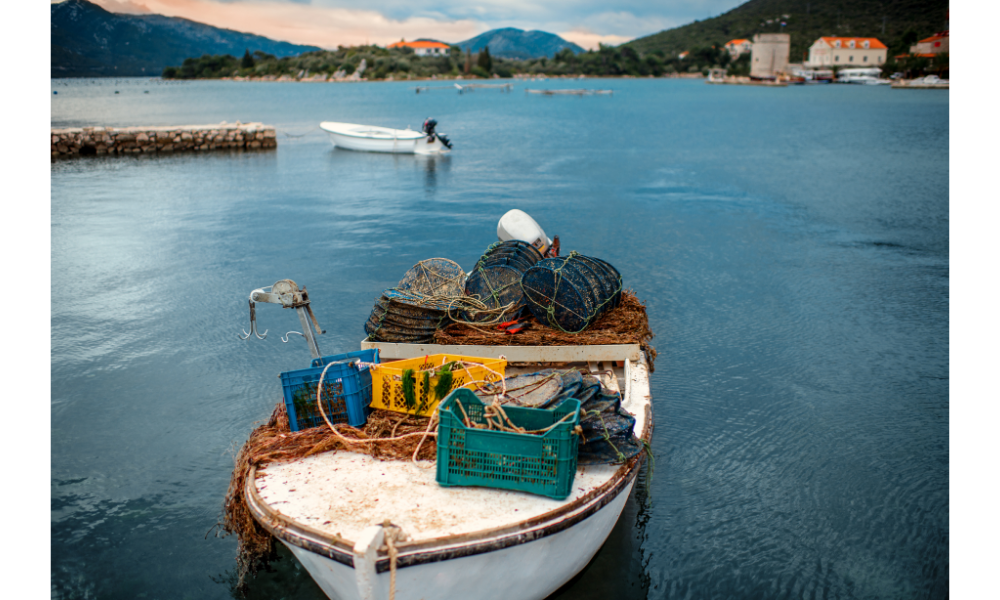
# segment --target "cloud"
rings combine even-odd
[[[214,26],[265,36],[273,39],[330,48],[370,43],[385,45],[406,38],[430,37],[450,41],[458,41],[470,38],[489,29],[482,23],[466,19],[448,19],[425,17],[412,17],[400,20],[389,18],[375,11],[363,9],[332,8],[306,4],[269,0],[225,3],[208,0],[142,0],[151,12],[173,17],[182,17]],[[122,4],[122,0],[93,0],[98,4],[111,11]]]
[[[112,13],[125,14],[148,14],[152,12],[147,5],[127,0],[98,0],[95,3]]]
[[[596,48],[598,43],[615,45],[726,11],[743,0],[672,0],[669,6],[649,0],[620,0],[610,12],[605,0],[550,0],[542,4],[532,0],[432,0],[416,3],[411,0],[367,0],[363,5],[356,0],[91,0],[113,13],[152,13],[185,18],[215,26],[261,35],[277,40],[329,48],[370,43],[385,45],[402,39],[431,38],[453,43],[465,40],[492,29],[506,27],[555,32],[587,49]]]
[[[616,46],[631,40],[634,37],[630,37],[615,35],[603,35],[584,30],[572,30],[574,31],[560,32],[556,34],[561,37],[580,46],[586,50],[597,50],[600,44]]]

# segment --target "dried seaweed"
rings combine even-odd
[[[655,334],[651,331],[645,306],[636,296],[632,290],[624,290],[618,307],[606,313],[580,333],[566,333],[544,325],[533,318],[528,319],[526,326],[516,334],[509,334],[498,329],[454,323],[436,332],[433,343],[455,345],[498,345],[523,346],[591,345],[638,344],[647,355],[650,371],[654,370],[656,351],[649,343]]]
[[[291,433],[285,408],[283,401],[275,409],[267,422],[255,428],[236,456],[234,469],[224,503],[221,530],[227,534],[236,534],[238,538],[237,570],[238,578],[237,589],[246,592],[247,578],[276,558],[275,540],[252,516],[246,503],[245,494],[246,481],[251,469],[268,463],[290,461],[329,451],[348,450],[364,453],[381,460],[410,460],[423,437],[415,436],[389,442],[369,442],[427,430],[428,418],[374,409],[363,429],[338,424],[338,431],[346,438],[357,439],[359,443],[349,444],[336,437],[326,425]],[[436,460],[436,445],[432,438],[421,445],[418,459],[423,460]]]

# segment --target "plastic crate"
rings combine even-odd
[[[378,365],[372,368],[373,393],[371,407],[420,416],[429,416],[433,414],[442,399],[437,397],[434,390],[439,380],[439,376],[430,376],[429,381],[429,389],[425,388],[424,381],[419,369],[423,365],[429,363],[437,367],[456,361],[463,361],[467,363],[477,363],[483,366],[469,366],[465,369],[459,368],[453,371],[453,379],[449,392],[476,381],[498,381],[504,377],[507,361],[503,359],[483,358],[457,355],[435,354],[424,357],[395,361]],[[416,405],[411,407],[407,405],[402,386],[402,374],[407,369],[414,369]]]
[[[513,423],[529,430],[540,430],[553,425],[569,414],[573,415],[541,436],[465,427],[461,410],[456,406],[460,402],[471,422],[483,423],[484,403],[468,389],[459,389],[448,395],[441,406],[437,443],[437,482],[444,486],[479,486],[527,492],[562,500],[569,495],[575,476],[578,452],[578,436],[572,432],[579,423],[580,401],[568,398],[551,410],[505,406],[504,411]]]
[[[311,367],[321,367],[331,362],[338,362],[348,360],[357,359],[366,363],[379,363],[379,349],[372,349],[362,350],[317,358],[312,360]]]
[[[355,365],[359,360],[363,362],[378,362],[377,350],[373,349],[323,357],[313,360],[314,367],[281,373],[284,400],[291,430],[298,431],[326,424],[316,402],[317,387],[326,365],[331,363],[323,380],[322,398],[324,403],[324,410],[331,423],[344,423],[356,427],[366,424],[372,397],[372,378],[369,370],[359,371]]]

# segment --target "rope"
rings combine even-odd
[[[396,437],[373,439],[353,439],[344,437],[336,428],[326,415],[321,396],[323,383],[327,370],[333,365],[338,363],[328,363],[321,374],[317,387],[317,402],[321,414],[324,420],[336,437],[347,444],[371,444],[402,440],[409,437],[418,436],[424,436],[424,438],[431,436],[437,436],[437,432],[430,432],[430,427],[424,433],[416,433],[406,434]],[[355,431],[359,430],[351,427]],[[418,445],[418,451],[420,446]]]
[[[384,536],[384,548],[380,548],[380,551],[386,551],[390,560],[390,581],[389,600],[395,600],[396,580],[397,560],[399,552],[396,546],[396,542],[404,542],[408,537],[399,526],[393,524],[387,519],[382,525]]]

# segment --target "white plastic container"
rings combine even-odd
[[[524,212],[518,209],[512,209],[505,214],[498,223],[497,232],[498,237],[501,242],[515,239],[530,243],[544,255],[551,245],[551,241],[534,219]]]

